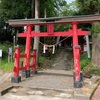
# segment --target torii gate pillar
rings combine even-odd
[[[78,28],[77,27],[78,23],[74,22],[73,24],[72,22],[73,37],[73,49],[74,63],[74,87],[79,88],[83,87],[82,86],[82,74],[80,68],[81,70],[80,65],[80,46],[78,44]]]

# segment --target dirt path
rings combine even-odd
[[[61,50],[60,48],[54,59],[53,58],[52,66],[51,64],[52,68],[50,69],[61,70],[71,70],[73,67],[72,68],[73,64],[73,59],[72,50],[70,50],[62,48]]]

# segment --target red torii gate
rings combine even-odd
[[[73,38],[73,48],[74,64],[74,87],[78,88],[82,87],[83,82],[82,81],[82,74],[80,66],[80,47],[78,43],[78,36],[87,35],[88,33],[87,31],[83,31],[80,29],[77,28],[78,24],[83,23],[89,23],[93,22],[100,21],[100,15],[91,15],[87,16],[78,16],[70,17],[54,18],[48,18],[44,19],[44,18],[37,19],[33,19],[17,20],[10,20],[6,23],[9,23],[9,25],[16,26],[22,26],[26,25],[27,26],[27,30],[20,34],[19,33],[19,37],[26,37],[26,43],[25,54],[23,55],[20,54],[20,51],[18,46],[15,50],[15,55],[14,72],[14,77],[12,78],[12,82],[13,82],[17,83],[21,81],[21,77],[19,75],[19,71],[21,70],[25,70],[25,77],[30,77],[30,68],[32,68],[34,73],[36,73],[36,49],[33,54],[34,55],[30,55],[31,38],[35,36],[40,37],[47,37],[64,36],[72,36]],[[72,31],[71,29],[67,31],[61,32],[54,32],[54,24],[71,24],[72,26]],[[36,32],[32,30],[32,27],[35,25],[46,25],[47,27],[47,32]],[[20,68],[19,61],[19,60],[21,57],[25,58],[24,65],[22,68]],[[30,65],[30,58],[33,57],[33,63],[34,64]]]

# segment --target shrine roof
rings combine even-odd
[[[21,19],[9,20],[5,22],[12,26],[23,26],[28,24],[37,25],[53,24],[70,24],[74,22],[81,23],[88,23],[99,22],[100,20],[100,15],[83,15],[79,16],[71,16],[57,17],[45,18],[31,19]]]

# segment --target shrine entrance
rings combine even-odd
[[[80,45],[78,43],[78,36],[84,36],[88,34],[88,32],[86,31],[81,30],[83,29],[78,29],[78,24],[88,23],[97,22],[95,21],[100,21],[100,15],[89,15],[85,16],[81,16],[67,17],[53,18],[49,18],[31,19],[15,20],[10,20],[6,22],[10,24],[8,25],[17,26],[27,26],[27,30],[22,33],[19,34],[19,37],[26,37],[26,43],[25,54],[20,54],[20,48],[18,46],[15,48],[14,59],[15,59],[14,64],[14,77],[12,77],[12,82],[17,83],[21,81],[21,77],[19,75],[19,71],[23,71],[25,78],[30,77],[30,74],[33,73],[31,74],[37,73],[36,66],[36,50],[33,51],[33,54],[30,54],[30,50],[31,42],[32,37],[49,37],[66,36],[71,36],[73,39],[73,50],[74,66],[74,75],[73,73],[74,81],[74,87],[77,88],[81,88],[83,85],[83,80],[81,68],[80,63]],[[54,29],[54,25],[56,24],[69,24],[73,27],[67,31],[61,32],[55,32]],[[33,30],[32,29],[35,25],[44,26],[48,27],[46,32],[36,32]],[[20,66],[19,61],[20,63],[20,58],[24,58],[24,65],[22,66]],[[32,58],[32,62],[30,65],[30,58]],[[30,73],[30,68],[32,68],[32,73],[31,71]]]

